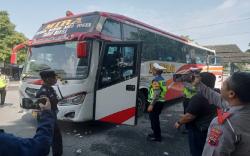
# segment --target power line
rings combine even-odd
[[[225,22],[221,22],[210,24],[204,25],[194,26],[180,29],[172,30],[175,31],[180,31],[194,29],[202,28],[207,27],[211,27],[224,24],[233,23],[243,21],[250,20],[250,17],[248,17],[246,18],[238,19],[226,21]]]
[[[201,40],[208,39],[217,38],[224,37],[235,36],[239,36],[243,35],[250,34],[250,32],[244,32],[240,33],[237,33],[225,35],[215,36],[206,37],[196,38],[193,40]]]

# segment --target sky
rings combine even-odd
[[[6,10],[9,14],[12,23],[16,24],[16,30],[23,33],[30,39],[31,39],[43,22],[44,23],[65,16],[66,11],[69,10],[76,14],[94,11],[102,11],[121,14],[138,20],[171,33],[178,35],[187,35],[196,42],[202,45],[237,44],[242,51],[245,51],[250,48],[250,0],[41,0],[37,1],[31,0],[0,0],[0,10]]]

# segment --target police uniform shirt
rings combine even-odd
[[[234,106],[230,107],[226,101],[221,98],[220,94],[205,86],[204,84],[200,83],[197,88],[200,93],[208,99],[210,104],[212,103],[228,112],[229,116],[226,116],[227,112],[223,114],[223,118],[219,119],[218,117],[214,118],[209,127],[206,143],[203,152],[203,156],[250,156],[250,105],[238,106]]]
[[[7,82],[8,84],[7,78],[4,74],[0,74],[0,89],[4,88],[5,89],[7,85]]]
[[[55,113],[58,109],[57,106],[58,102],[58,98],[56,93],[54,89],[53,88],[53,87],[45,85],[43,85],[39,90],[36,95],[37,99],[38,98],[45,96],[48,97],[51,103],[51,108]]]
[[[157,100],[158,100],[160,96],[161,90],[159,86],[159,81],[164,81],[164,78],[160,75],[159,75],[155,76],[156,77],[152,80],[152,84],[151,84],[154,89],[152,90],[154,91],[153,96],[154,94],[151,104],[154,105]],[[158,86],[159,87],[154,87],[154,85]],[[158,84],[153,84],[156,83]]]

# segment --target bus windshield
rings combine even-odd
[[[221,57],[215,56],[209,56],[209,64],[212,65],[221,65]]]
[[[83,79],[87,77],[88,73],[89,57],[80,58],[77,58],[76,50],[76,46],[77,42],[75,41],[69,41],[71,42],[67,42],[58,44],[53,44],[34,47],[32,47],[25,65],[23,72],[23,76],[33,77],[34,78],[38,78],[39,76],[39,72],[45,70],[54,70],[61,78],[66,79]]]

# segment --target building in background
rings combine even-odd
[[[216,51],[216,55],[220,58],[220,61],[224,67],[225,71],[225,74],[230,74],[236,71],[242,70],[245,71],[249,71],[250,55],[250,54],[242,52],[240,48],[235,44],[227,44],[223,45],[210,45],[204,46],[208,48]]]

